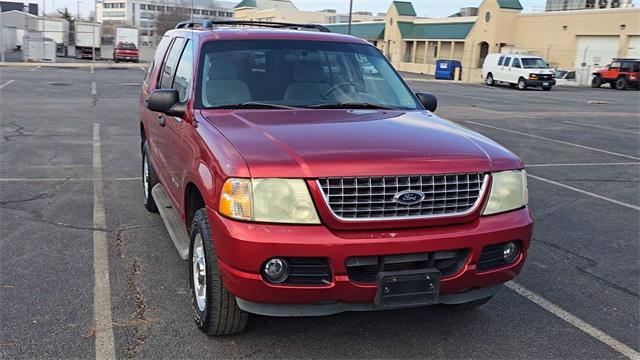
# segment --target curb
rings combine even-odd
[[[71,63],[46,63],[6,62],[0,62],[0,67],[38,67],[61,68],[88,68],[92,67],[97,69],[104,68],[115,68],[119,69],[140,68],[146,68],[147,63],[135,63],[123,64],[107,63],[101,62],[93,63],[89,62],[77,63],[69,62]]]

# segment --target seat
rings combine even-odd
[[[329,86],[323,81],[325,77],[323,67],[321,61],[319,60],[307,60],[296,63],[294,69],[294,82],[289,85],[285,92],[284,99],[287,100],[319,100],[324,98],[324,95],[329,88]]]
[[[232,58],[218,58],[211,61],[209,71],[204,88],[204,94],[205,106],[212,106],[250,102],[252,98],[250,91],[247,85],[244,81],[238,79],[238,69]]]

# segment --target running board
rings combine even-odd
[[[152,190],[152,195],[167,230],[180,256],[183,260],[187,260],[189,256],[189,250],[190,238],[187,233],[182,220],[175,210],[170,200],[167,196],[161,184],[157,184]]]

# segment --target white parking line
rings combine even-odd
[[[555,304],[543,297],[527,289],[518,283],[508,281],[505,285],[511,290],[533,302],[547,311],[592,337],[600,341],[611,348],[615,351],[630,359],[640,359],[640,353],[628,346],[603,332],[603,331],[593,326]]]
[[[31,72],[41,68],[41,66],[38,66],[29,70]]]
[[[93,134],[93,226],[96,230],[93,231],[94,301],[95,347],[96,359],[115,359],[115,350],[110,297],[109,258],[106,231],[106,219],[104,203],[104,196],[101,154],[100,125],[94,123]]]
[[[142,66],[139,66],[140,70],[143,70],[141,71],[145,72],[148,70],[146,69]]]
[[[604,126],[588,124],[570,121],[564,121],[562,122],[567,123],[586,127],[590,127],[595,128],[608,130],[621,132],[634,134],[635,135],[640,135],[640,130],[628,130],[620,129]]]
[[[537,164],[525,165],[526,168],[541,167],[561,167],[568,166],[566,167],[589,166],[615,166],[636,165],[640,165],[640,162],[621,162],[619,163],[560,163],[552,164],[554,163],[548,164]]]
[[[526,174],[531,178],[551,184],[586,195],[619,205],[625,207],[638,211],[640,211],[640,207],[630,204],[626,203],[616,200],[600,195],[576,188],[568,185],[563,184],[559,182],[540,177],[530,174]]]
[[[95,70],[94,72],[94,67],[92,64],[90,68],[90,73],[93,74],[94,74]]]
[[[636,160],[640,160],[640,157],[636,157],[632,156],[609,151],[591,147],[573,143],[555,139],[526,133],[522,132],[493,126],[472,121],[465,121],[465,122],[485,127],[507,132],[529,137],[530,137],[571,146],[612,155]]]
[[[97,82],[93,81],[91,83],[91,95],[97,95],[97,88],[96,83]]]
[[[0,84],[0,89],[2,89],[15,81],[16,80],[8,80],[8,81],[1,85]]]

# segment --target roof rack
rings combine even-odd
[[[175,29],[194,29],[211,30],[218,25],[250,26],[271,28],[288,29],[299,30],[314,29],[321,32],[331,32],[329,29],[322,25],[314,24],[299,24],[279,22],[244,21],[244,20],[218,20],[202,19],[204,20],[195,19],[193,20],[188,20],[180,22],[176,25]]]

